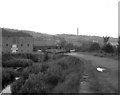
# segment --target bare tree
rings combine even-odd
[[[103,35],[104,45],[106,45],[107,44],[110,37],[106,37],[108,36],[104,37]]]

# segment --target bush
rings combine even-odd
[[[48,53],[44,53],[44,57],[43,60],[44,62],[49,60],[49,58]]]
[[[12,54],[2,54],[2,62],[7,61],[5,60],[9,60],[13,58],[11,55]]]
[[[20,93],[28,93],[26,94],[30,93],[34,93],[36,95],[36,94],[44,92],[45,89],[46,91],[46,87],[45,84],[43,80],[44,76],[42,73],[38,73],[40,74],[31,74],[27,80],[25,81],[24,85],[22,85],[21,89],[17,92]]]
[[[2,68],[2,86],[3,88],[15,79],[15,77],[18,77],[19,75],[19,73],[15,71],[13,70],[15,69],[7,68]]]
[[[20,78],[20,79],[16,81],[11,84],[11,89],[12,95],[17,95],[15,94],[19,93],[19,91],[24,84],[25,83],[25,79],[24,78]]]
[[[5,67],[12,67],[16,68],[17,67],[24,67],[31,66],[32,65],[32,61],[28,59],[10,59],[10,60],[3,62],[2,61],[2,66]]]
[[[90,47],[90,51],[93,51],[100,50],[100,46],[99,43],[92,43]]]
[[[80,51],[85,52],[85,51],[89,51],[90,50],[91,42],[86,42],[88,43],[83,43],[81,47],[79,47]]]
[[[13,84],[12,86],[12,90],[14,94],[15,95],[18,93],[28,93],[26,94],[30,93],[34,93],[35,95],[39,95],[39,93],[49,93],[50,91],[54,86],[55,85],[57,84],[53,84],[57,82],[57,78],[55,75],[45,74],[44,74],[40,72],[37,74],[30,74],[28,79],[27,79],[24,81],[25,80],[19,81],[18,82]],[[20,82],[22,82],[22,86],[21,83]],[[18,85],[19,86],[16,85],[17,83]],[[15,89],[18,88],[20,89]]]
[[[22,81],[21,79],[15,82],[12,86],[12,91],[14,94],[15,95],[18,93],[34,93],[35,95],[39,95],[39,93],[43,93],[60,92],[77,92],[78,87],[80,78],[82,74],[81,74],[83,70],[83,62],[78,59],[74,57],[65,56],[57,60],[53,61],[39,64],[33,64],[33,66],[28,67],[24,69],[22,76],[21,74]],[[59,90],[58,88],[62,87],[60,85],[64,86],[66,90]],[[68,89],[69,88],[71,89]]]
[[[65,54],[64,56],[61,52],[61,54],[50,54],[49,57],[52,61],[53,60],[59,59],[65,56]]]
[[[26,80],[28,78],[30,74],[38,74],[40,72],[44,72],[42,73],[46,72],[49,67],[49,65],[48,64],[44,64],[40,63],[42,64],[33,64],[33,66],[28,67],[24,69],[22,73],[22,78],[23,76]]]
[[[80,75],[75,73],[70,73],[72,74],[67,75],[65,81],[58,84],[52,91],[54,93],[74,93],[78,92],[80,79]]]
[[[109,43],[105,45],[104,45],[102,49],[104,52],[110,53],[114,53],[114,49],[112,45]]]

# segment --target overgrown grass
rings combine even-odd
[[[13,58],[15,59],[11,59],[7,61],[3,62],[2,61],[2,66],[5,67],[14,67],[12,68],[21,67],[26,67],[32,65],[33,62],[31,60],[27,59],[19,58],[20,59],[16,58],[18,59]]]
[[[4,86],[8,86],[7,85],[15,80],[15,77],[17,77],[21,74],[19,73],[13,69],[11,68],[2,68],[2,74],[1,72],[2,76],[1,74],[2,78],[2,89],[6,87]]]
[[[19,93],[34,93],[35,95],[39,95],[39,93],[76,93],[78,92],[79,84],[83,70],[83,62],[75,57],[65,56],[62,55],[60,58],[55,58],[55,60],[53,60],[37,64],[33,64],[32,66],[25,68],[21,76],[21,79],[18,80],[12,84],[12,91],[13,95],[15,95]]]
[[[26,70],[24,70],[25,74],[29,74],[29,72],[32,73],[30,72],[34,72],[34,73],[39,71],[40,69],[43,73],[43,70],[47,67],[43,65],[45,64],[42,64],[41,66],[41,62],[43,63],[49,61],[50,60],[54,60],[58,58],[63,57],[59,54],[58,53],[55,57],[55,54],[52,54],[45,53],[41,54],[3,54],[2,57],[2,62],[0,64],[3,66],[0,68],[4,68],[2,69],[1,70],[1,82],[3,83],[1,83],[3,86],[3,88],[9,84],[9,83],[13,82],[16,75],[16,72],[22,73],[23,68],[24,69]],[[22,74],[25,76],[28,76],[26,75]],[[34,66],[33,64],[34,62]],[[19,73],[18,75],[20,75]],[[36,64],[38,65],[35,65]]]

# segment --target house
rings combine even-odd
[[[5,29],[2,28],[2,52],[5,53],[32,53],[33,51],[33,37],[30,35],[21,31],[17,31],[17,30],[13,32],[9,30]]]

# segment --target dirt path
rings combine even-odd
[[[92,92],[94,91],[96,93],[114,93],[118,91],[118,61],[116,60],[111,59],[107,58],[98,57],[86,54],[78,53],[70,53],[69,55],[78,57],[83,59],[86,60],[85,67],[84,66],[85,72],[87,75],[88,73],[88,78],[84,80],[83,78],[83,82],[85,83],[82,84],[83,86],[79,88],[85,89],[81,91],[82,93],[82,91],[86,92],[84,91],[88,92]],[[104,70],[103,72],[97,71],[97,67],[105,68],[105,72]]]

